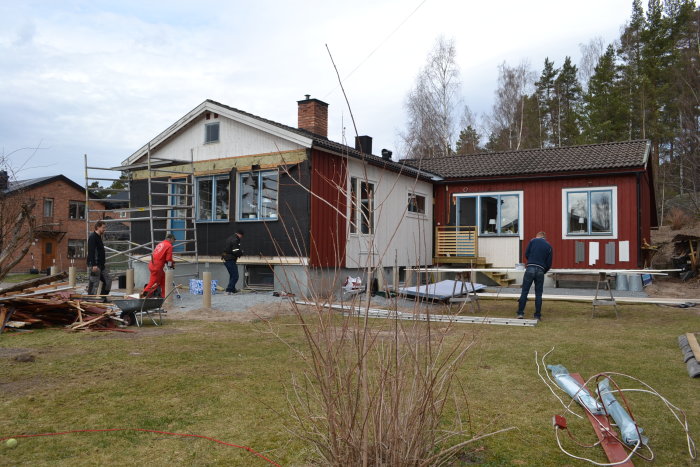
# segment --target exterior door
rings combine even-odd
[[[56,256],[56,251],[57,243],[55,239],[51,238],[41,238],[41,269],[45,270],[49,268],[54,265],[54,260]]]
[[[174,235],[176,239],[174,244],[173,251],[177,252],[181,252],[185,251],[186,230],[185,232],[186,225],[187,209],[171,209],[170,230]],[[172,179],[173,185],[171,185],[171,205],[176,206],[188,206],[187,188],[184,184],[187,180],[186,178],[180,178],[178,179]]]

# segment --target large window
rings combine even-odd
[[[375,188],[374,184],[356,177],[351,177],[351,182],[350,193],[351,197],[350,204],[350,233],[370,234],[374,234],[374,200]]]
[[[86,207],[85,202],[79,201],[69,201],[69,219],[85,219]]]
[[[616,190],[612,188],[598,188],[594,189],[570,189],[564,190],[565,208],[566,235],[575,236],[611,236],[615,234],[614,218],[616,199]]]
[[[489,193],[470,196],[459,196],[457,202],[458,215],[457,223],[461,226],[477,226],[480,235],[519,235],[521,227],[520,222],[521,215],[520,210],[520,193]]]
[[[68,249],[67,254],[68,258],[86,258],[86,240],[78,240],[68,239]]]
[[[230,184],[229,175],[223,176],[215,176],[198,178],[196,187],[197,207],[196,217],[197,221],[208,221],[212,222],[221,221],[227,221],[229,218],[229,190]]]
[[[278,201],[279,179],[278,171],[269,171],[247,172],[239,174],[239,220],[244,221],[267,220],[276,220],[278,217]]]
[[[422,195],[414,193],[408,193],[408,202],[407,211],[410,213],[425,214],[425,207],[426,197]]]
[[[220,126],[218,121],[214,123],[205,124],[205,143],[213,143],[219,141],[219,130]]]

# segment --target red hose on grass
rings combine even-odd
[[[208,440],[220,444],[245,450],[256,456],[277,467],[281,467],[280,465],[249,447],[225,442],[208,436],[182,433],[175,433],[163,431],[138,428],[115,428],[113,429],[87,429],[66,431],[62,432],[21,435],[17,435],[0,438],[0,442],[13,438],[25,438],[62,435],[75,433],[94,432],[107,432],[130,431],[135,431],[162,434],[175,436],[199,438]]]

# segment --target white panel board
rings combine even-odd
[[[622,262],[626,262],[630,261],[629,249],[630,243],[629,241],[620,241],[619,244],[619,261]]]
[[[595,265],[599,258],[599,242],[590,242],[589,245],[589,265]]]

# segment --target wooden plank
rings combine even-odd
[[[586,410],[586,413],[600,441],[601,446],[605,452],[608,458],[610,463],[617,463],[622,461],[628,457],[628,452],[624,446],[610,434],[615,433],[612,428],[607,417],[603,415],[594,415]],[[577,373],[570,374],[579,384],[584,385],[584,379]],[[622,467],[634,467],[632,461],[628,460],[627,462],[616,464]]]
[[[626,297],[615,297],[616,303],[642,304],[682,305],[688,303],[700,304],[700,299],[685,299],[663,298]],[[565,295],[557,295],[543,294],[543,300],[560,301],[587,302],[591,303],[595,296]],[[502,293],[480,292],[478,294],[480,298],[507,299],[519,299],[520,293]],[[530,295],[535,295],[531,291]]]
[[[693,352],[695,359],[700,362],[700,346],[698,342],[694,333],[686,333],[686,337],[688,341],[689,345]]]
[[[58,281],[64,279],[68,277],[68,272],[61,272],[61,273],[49,276],[44,276],[39,278],[26,281],[18,283],[0,290],[0,295],[15,291],[20,291],[24,290],[28,288],[36,287],[40,285]]]
[[[453,315],[429,314],[396,311],[373,308],[354,307],[332,304],[321,304],[325,308],[337,309],[353,316],[364,316],[366,312],[369,318],[378,318],[408,320],[443,322],[467,324],[483,324],[504,325],[532,327],[538,324],[537,320],[532,319],[504,318]],[[295,303],[302,305],[316,306],[316,303],[312,302],[296,300]]]
[[[74,289],[74,287],[67,286],[65,287],[60,287],[55,289],[45,290],[38,291],[29,293],[24,293],[0,297],[0,302],[6,301],[10,301],[14,300],[18,298],[30,297],[40,295],[45,295],[49,293],[54,292],[70,290]]]

